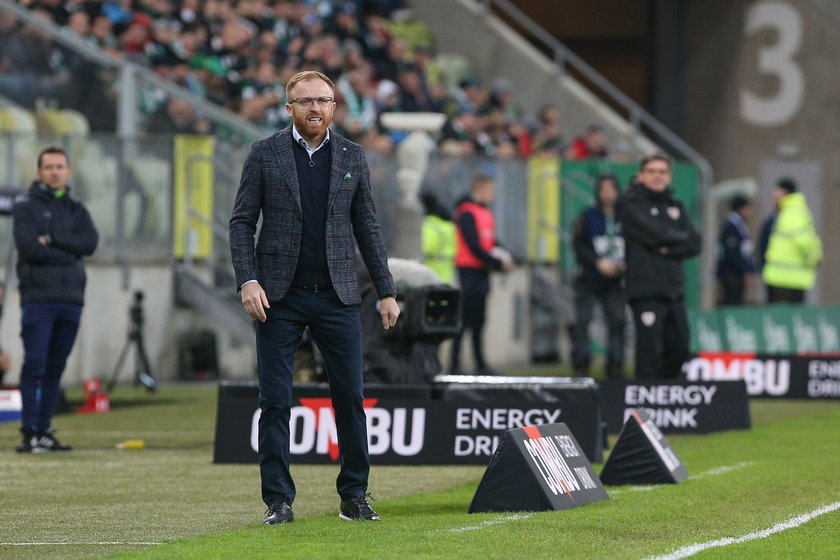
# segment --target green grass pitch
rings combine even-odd
[[[113,410],[104,414],[59,416],[56,420],[60,438],[76,446],[71,453],[32,456],[13,453],[18,440],[17,423],[0,423],[0,559],[130,558],[135,559],[367,558],[386,559],[487,558],[642,559],[666,555],[688,545],[759,533],[791,518],[840,502],[840,401],[751,401],[753,429],[704,435],[666,436],[688,469],[690,478],[679,485],[648,487],[607,487],[611,499],[561,512],[468,515],[466,511],[484,467],[373,467],[370,487],[383,522],[372,524],[342,522],[337,515],[338,499],[334,492],[335,466],[294,466],[299,495],[295,504],[296,522],[287,526],[263,527],[257,465],[212,465],[216,391],[212,385],[195,386],[165,386],[154,396],[133,388],[119,387],[112,396]],[[840,558],[840,508],[784,531],[700,552],[691,558]],[[143,438],[147,447],[141,450],[116,450],[116,442]]]

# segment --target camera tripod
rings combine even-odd
[[[131,327],[124,345],[106,388],[107,392],[112,392],[129,350],[133,345],[135,349],[135,384],[142,384],[150,392],[156,391],[157,383],[153,375],[147,353],[145,349],[142,331],[142,327],[144,322],[142,305],[143,291],[135,291],[134,296],[134,302],[130,308],[129,314],[131,323]]]

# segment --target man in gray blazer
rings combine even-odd
[[[365,414],[363,408],[362,344],[359,309],[361,300],[355,264],[354,237],[378,295],[383,328],[394,327],[399,313],[394,282],[388,268],[385,248],[370,191],[369,171],[362,148],[328,129],[336,106],[332,81],[320,72],[306,71],[294,75],[286,85],[287,109],[294,125],[254,143],[244,165],[230,223],[230,244],[236,279],[244,308],[255,321],[260,390],[259,453],[263,499],[268,508],[265,524],[283,524],[294,520],[291,507],[296,491],[289,469],[290,442],[289,429],[294,355],[307,325],[325,360],[335,412],[341,466],[337,481],[341,519],[375,521],[380,518],[367,502],[369,463]],[[254,240],[260,214],[263,222],[255,245]]]

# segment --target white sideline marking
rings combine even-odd
[[[164,544],[159,542],[0,542],[0,546],[49,546],[84,545],[159,545]]]
[[[754,464],[753,462],[743,462],[732,465],[727,465],[719,467],[688,477],[689,480],[695,480],[704,478],[708,476],[714,476],[727,473]],[[663,485],[647,485],[645,486],[631,486],[617,490],[610,491],[608,495],[620,494],[626,492],[641,492],[654,490],[663,487]]]
[[[726,546],[732,544],[738,544],[749,541],[764,538],[782,531],[800,526],[821,515],[840,509],[840,502],[836,502],[777,524],[765,530],[746,534],[739,537],[730,537],[707,542],[688,545],[666,555],[651,557],[644,560],[677,560],[688,557],[708,549]]]
[[[489,526],[505,523],[509,521],[527,519],[533,516],[533,514],[514,514],[495,519],[482,522],[476,525],[450,529],[447,531],[455,533],[476,530],[482,529]]]
[[[733,465],[723,466],[713,469],[706,471],[695,476],[689,476],[688,479],[698,479],[703,478],[707,476],[713,476],[727,473],[728,472],[754,464],[754,462],[742,462]]]

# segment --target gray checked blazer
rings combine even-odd
[[[258,280],[270,302],[281,300],[288,290],[297,267],[306,265],[298,262],[302,231],[302,213],[298,177],[296,171],[291,126],[271,136],[255,141],[245,162],[230,222],[229,236],[232,259],[238,288],[247,280]],[[340,300],[347,305],[360,303],[361,299],[355,260],[354,236],[379,299],[395,292],[394,282],[388,267],[385,248],[370,189],[369,170],[362,147],[331,131],[326,149],[332,149],[332,165],[327,205],[326,248],[329,273],[334,288]],[[256,246],[254,240],[261,212],[263,220]]]

